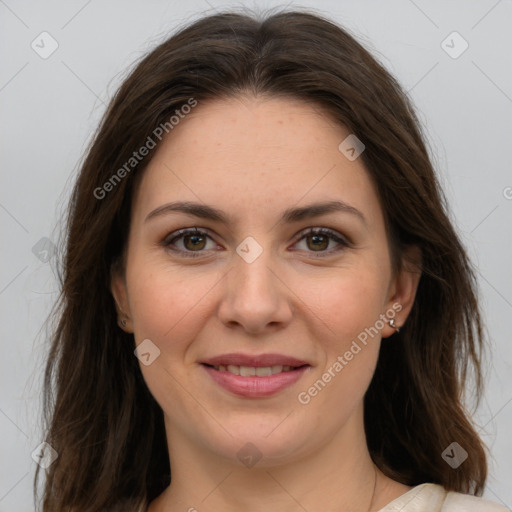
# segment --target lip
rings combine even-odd
[[[211,366],[202,363],[201,365],[215,382],[224,389],[238,396],[249,398],[259,398],[271,396],[287,388],[297,382],[311,367],[306,364],[294,370],[279,373],[269,376],[262,377],[252,376],[245,377],[234,374],[228,371],[217,370]],[[268,365],[259,365],[263,367]]]
[[[261,367],[277,365],[298,367],[310,364],[306,361],[300,360],[291,356],[274,353],[255,355],[239,353],[228,353],[203,360],[201,363],[214,366],[225,365],[230,365],[254,367]]]

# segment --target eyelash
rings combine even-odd
[[[309,228],[299,234],[300,238],[293,244],[297,244],[309,235],[325,235],[339,244],[339,246],[333,249],[320,251],[307,251],[317,255],[313,256],[318,258],[329,256],[351,245],[348,240],[342,237],[332,230],[327,228]],[[176,253],[181,253],[182,256],[194,258],[204,256],[205,250],[193,251],[186,251],[179,249],[172,249],[170,246],[180,239],[187,235],[196,235],[205,236],[211,239],[213,238],[207,232],[196,228],[186,228],[171,234],[171,238],[167,237],[163,242],[163,245],[167,248]]]

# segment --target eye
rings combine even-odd
[[[187,257],[194,257],[201,256],[204,249],[213,249],[212,247],[208,248],[207,245],[207,239],[213,240],[207,232],[194,228],[192,229],[183,229],[176,232],[171,235],[172,238],[167,238],[164,242],[165,247],[166,247],[173,251],[178,252]],[[178,245],[177,249],[171,246]],[[182,247],[179,247],[181,242]]]
[[[305,240],[306,250],[308,252],[320,253],[317,257],[322,257],[339,251],[349,246],[349,242],[336,232],[327,228],[309,228],[308,230],[302,233],[302,237],[299,240],[296,245]],[[328,250],[329,245],[333,240],[337,245],[337,246]]]
[[[206,231],[195,228],[189,228],[180,230],[171,234],[163,243],[165,247],[185,257],[196,257],[203,256],[206,250],[213,250],[217,247],[212,238]],[[317,257],[321,257],[326,256],[350,246],[350,242],[333,230],[326,228],[309,228],[301,234],[301,238],[293,245],[296,245],[304,241],[306,245],[306,249],[299,249],[308,252],[319,253]],[[331,242],[338,244],[334,248],[328,249]],[[208,247],[208,239],[213,243],[213,247]]]

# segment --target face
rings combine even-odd
[[[263,456],[261,464],[277,464],[314,452],[331,440],[363,435],[362,401],[375,369],[381,339],[395,332],[386,320],[391,317],[401,326],[411,306],[417,282],[413,274],[405,272],[393,276],[383,214],[376,192],[360,158],[351,161],[337,147],[351,133],[333,122],[318,108],[297,100],[244,97],[200,103],[160,144],[135,193],[124,272],[113,275],[112,291],[138,346],[144,341],[144,358],[139,365],[147,385],[164,412],[170,449],[182,443],[201,448],[202,453],[238,461],[237,452],[251,441]],[[202,210],[180,211],[178,202],[196,203]],[[217,369],[203,364],[215,357]],[[230,359],[226,354],[243,355],[246,359]]]

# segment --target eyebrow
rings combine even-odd
[[[357,217],[366,225],[366,220],[364,216],[358,209],[343,202],[338,200],[310,204],[303,207],[290,208],[284,211],[280,220],[286,223],[292,223],[334,212],[341,212],[351,214]],[[221,210],[205,204],[186,201],[178,201],[165,204],[150,212],[146,217],[144,222],[163,215],[175,212],[179,212],[195,216],[199,218],[207,219],[225,224],[229,224],[231,217]]]

